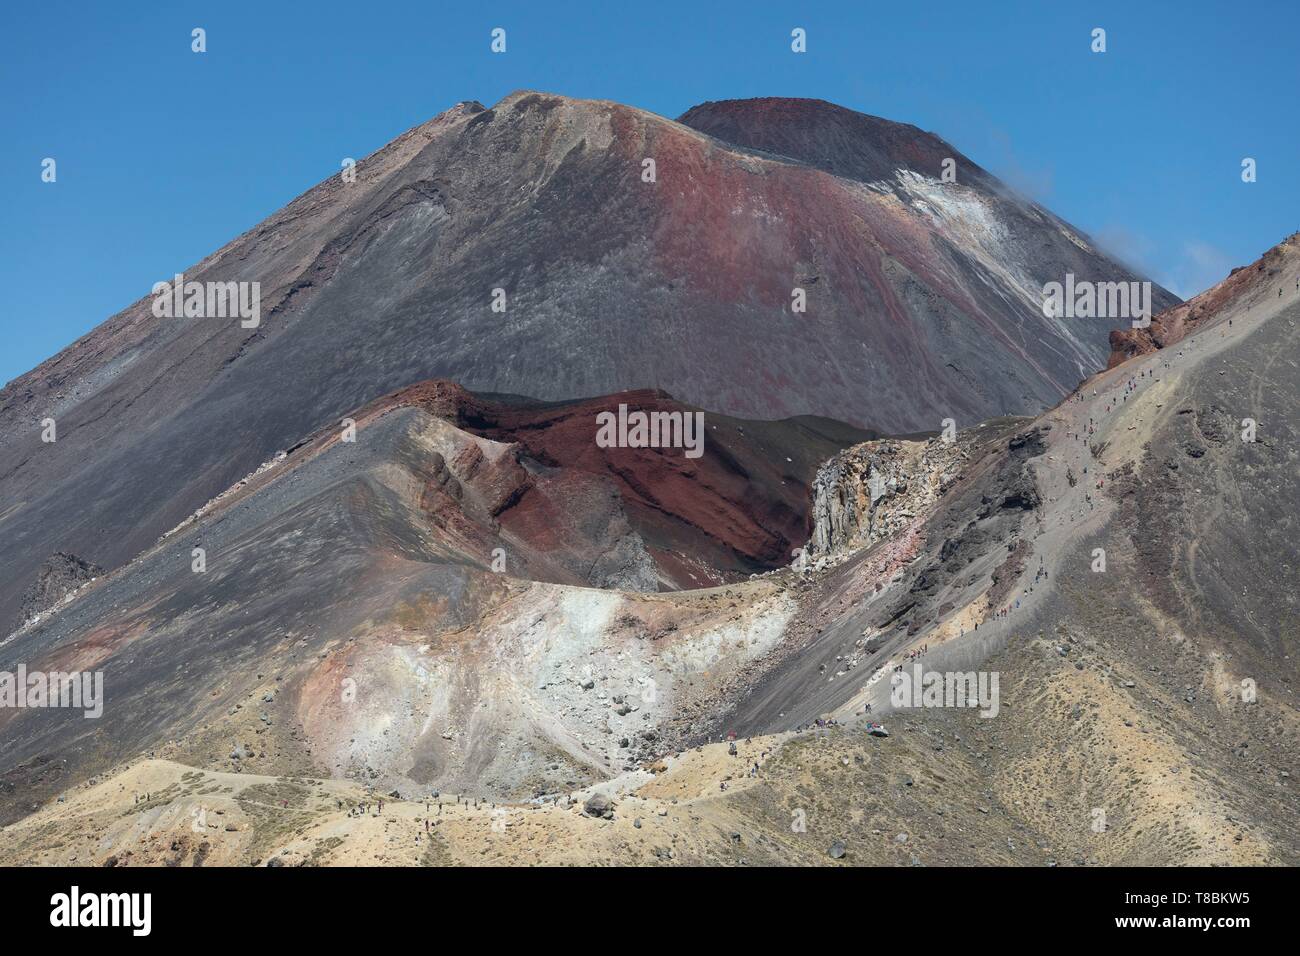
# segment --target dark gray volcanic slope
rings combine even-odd
[[[126,565],[108,574],[61,556],[48,572],[38,617],[0,643],[0,673],[100,670],[109,700],[101,717],[87,720],[81,710],[0,707],[0,820],[19,817],[52,793],[133,755],[204,734],[204,729],[260,701],[270,680],[280,704],[275,727],[295,728],[275,745],[257,725],[258,756],[308,770],[307,754],[337,773],[376,766],[420,783],[521,789],[488,773],[498,759],[518,776],[533,768],[525,757],[510,757],[498,742],[527,737],[533,756],[559,748],[543,766],[564,764],[564,779],[584,779],[600,761],[583,747],[564,759],[566,737],[554,724],[573,715],[551,700],[534,722],[484,712],[494,684],[547,643],[542,622],[564,637],[583,625],[565,626],[566,601],[620,602],[612,588],[640,594],[747,578],[744,569],[779,565],[807,534],[807,483],[824,457],[867,435],[825,420],[753,422],[708,415],[707,455],[688,460],[676,449],[596,448],[588,427],[598,410],[623,404],[660,410],[676,407],[667,396],[639,391],[570,403],[504,402],[471,395],[450,383],[429,381],[353,410],[357,431],[348,442],[335,427],[324,429],[223,494]],[[319,714],[338,698],[338,680],[351,676],[369,687],[385,677],[384,667],[364,679],[354,653],[382,657],[385,648],[421,658],[399,672],[448,693],[448,725],[473,728],[480,762],[469,747],[449,754],[421,720],[402,747],[388,730],[395,692],[370,695],[376,714]],[[499,691],[507,706],[579,675],[578,664],[556,663],[565,681],[515,679]],[[517,622],[528,638],[492,663],[494,626],[509,639]],[[369,732],[379,720],[378,747],[359,754],[351,747],[354,724]],[[244,737],[227,726],[208,758],[224,759]],[[464,680],[447,672],[456,650],[466,654]],[[639,647],[668,650],[675,642],[660,635]],[[327,742],[341,748],[334,761],[319,758]],[[575,650],[589,667],[592,649],[584,644]],[[204,568],[194,568],[195,548],[203,549]],[[681,618],[655,626],[676,633]]]
[[[1296,686],[1300,683],[1297,522],[1300,483],[1300,246],[1294,236],[1265,255],[1244,281],[1232,277],[1192,302],[1202,319],[1188,335],[1124,361],[1082,384],[1074,397],[1041,417],[993,426],[957,481],[927,516],[914,560],[886,579],[868,569],[900,543],[889,538],[852,555],[810,587],[802,643],[696,731],[696,739],[714,739],[726,729],[755,734],[792,729],[831,714],[843,721],[883,720],[895,735],[920,735],[949,762],[972,760],[977,772],[964,792],[1010,801],[1052,850],[1070,847],[1077,862],[1172,864],[1203,857],[1293,865],[1300,856],[1300,802],[1291,779],[1300,744]],[[891,700],[892,676],[899,666],[906,674],[975,672],[1001,677],[995,720],[958,704],[932,710]],[[1253,441],[1242,438],[1249,419],[1258,429]],[[1090,830],[1100,810],[1105,826]],[[944,798],[959,791],[944,781]]]
[[[855,112],[821,100],[781,98],[774,97],[700,103],[678,118],[679,122],[731,144],[795,159],[847,179],[869,182],[890,181],[900,166],[922,172],[939,170],[945,157],[960,161],[961,179],[979,181],[983,187],[997,181],[944,141],[912,125]]]
[[[1095,807],[1106,808],[1112,830],[1125,838],[1122,860],[1175,861],[1183,854],[1226,852],[1258,841],[1274,847],[1274,861],[1293,864],[1300,852],[1294,824],[1300,805],[1289,777],[1300,747],[1296,716],[1300,619],[1296,590],[1300,447],[1300,250],[1294,237],[1268,253],[1247,284],[1231,279],[1203,295],[1204,318],[1195,331],[1172,346],[1124,361],[1081,385],[1075,399],[994,439],[929,517],[919,558],[869,598],[841,601],[887,541],[852,556],[818,586],[817,607],[841,608],[729,712],[720,712],[699,737],[712,738],[724,727],[756,734],[795,727],[829,713],[862,715],[866,703],[898,733],[923,729],[922,711],[892,704],[890,675],[898,664],[911,674],[915,647],[926,671],[981,670],[1001,675],[1001,718],[985,721],[971,713],[938,733],[938,745],[976,754],[988,793],[1012,794],[1027,807],[1045,804],[1036,821],[1054,839],[1076,839]],[[1095,840],[1089,852],[1114,852],[1120,841]],[[1256,441],[1242,440],[1246,419],[1258,423]]]
[[[1080,235],[1032,205],[1011,197],[962,157],[957,185],[940,186],[934,161],[947,147],[925,133],[810,101],[786,101],[764,136],[760,113],[721,103],[687,116],[689,122],[742,141],[732,146],[685,125],[616,104],[517,92],[490,109],[464,103],[407,133],[359,164],[355,184],[334,176],[184,273],[190,280],[260,282],[262,324],[249,329],[230,319],[158,319],[145,297],[0,393],[0,621],[10,622],[42,562],[61,550],[112,570],[212,496],[305,434],[388,391],[437,376],[480,390],[561,399],[655,386],[699,407],[756,419],[814,413],[899,433],[1046,407],[1105,359],[1110,320],[1048,322],[1037,309],[1041,285],[1068,270],[1097,280],[1129,277]],[[823,154],[780,157],[745,144],[794,153],[806,130]],[[49,416],[58,422],[58,442],[42,444],[40,422]],[[791,314],[791,290],[807,289],[808,312]],[[642,182],[644,158],[656,159],[657,182]],[[490,309],[496,287],[508,295],[504,314]],[[704,119],[742,112],[727,128]]]
[[[473,604],[465,596],[471,566],[458,556],[431,550],[377,471],[364,449],[341,445],[206,522],[173,535],[120,574],[99,583],[78,601],[0,650],[0,670],[13,671],[20,662],[41,670],[101,669],[111,702],[101,720],[86,720],[78,710],[5,710],[0,713],[0,761],[6,771],[0,782],[0,802],[19,812],[60,786],[196,726],[201,719],[239,703],[260,672],[311,659],[330,635],[359,625],[379,607],[396,605],[410,589],[447,595],[454,613]],[[371,441],[410,461],[412,410],[402,410],[379,424]],[[191,549],[204,547],[209,565],[204,573],[192,572]],[[374,554],[410,555],[376,573]],[[322,586],[329,580],[352,583],[342,590]]]
[[[1215,308],[1203,327],[1171,349],[1122,364],[1080,386],[1078,399],[1036,419],[988,423],[974,464],[927,519],[927,542],[894,587],[849,606],[784,666],[773,670],[739,706],[710,727],[733,726],[754,734],[790,728],[846,706],[881,664],[931,634],[944,612],[973,604],[971,595],[993,584],[997,607],[1018,606],[1016,611],[944,645],[926,666],[966,668],[1028,636],[1085,635],[1114,655],[1109,666],[1149,671],[1163,693],[1185,699],[1188,720],[1224,719],[1223,707],[1212,705],[1231,673],[1249,677],[1265,693],[1292,708],[1300,669],[1293,651],[1300,628],[1296,591],[1297,505],[1300,501],[1300,305],[1294,302],[1297,246],[1293,239],[1273,251],[1286,254],[1284,278],[1257,282],[1254,297],[1242,293]],[[867,633],[878,634],[867,667],[828,683],[824,674]],[[882,544],[854,555],[821,586],[831,595],[847,589]],[[997,582],[1022,577],[1042,561],[1057,577],[998,589]],[[1090,571],[1098,546],[1106,550],[1111,566],[1105,574]],[[1241,441],[1243,418],[1261,423],[1258,441]],[[887,703],[889,681],[880,681],[872,699],[878,709]],[[1086,443],[1077,439],[1080,421],[1098,429]],[[1285,286],[1287,299],[1272,297],[1277,284]]]

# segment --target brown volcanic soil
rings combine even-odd
[[[202,507],[131,562],[0,644],[0,669],[102,669],[111,703],[98,723],[61,709],[0,711],[0,794],[5,816],[23,815],[52,791],[170,740],[187,762],[301,774],[320,764],[336,775],[413,786],[459,786],[512,795],[588,783],[652,752],[676,708],[707,697],[721,677],[772,645],[792,605],[766,582],[752,585],[743,608],[705,591],[663,603],[634,593],[724,582],[779,563],[808,535],[808,483],[819,461],[866,434],[819,420],[755,423],[706,414],[705,456],[686,460],[681,449],[597,449],[595,415],[600,408],[685,409],[661,393],[626,393],[606,399],[554,404],[476,395],[435,380],[385,396],[354,412],[355,441],[337,425],[318,431]],[[339,699],[345,680],[363,688],[353,703]],[[204,573],[190,570],[196,546],[208,557]]]
[[[638,593],[630,584],[729,575],[795,540],[783,480],[806,481],[815,443],[844,437],[790,421],[720,430],[716,461],[687,482],[680,455],[592,456],[580,437],[598,405],[470,395],[442,381],[378,400],[358,413],[358,442],[340,442],[330,402],[377,380],[340,359],[323,400],[282,361],[240,415],[220,389],[197,416],[159,424],[102,381],[72,398],[152,428],[143,448],[195,451],[133,460],[135,434],[116,445],[84,417],[69,449],[13,459],[0,528],[20,541],[110,540],[124,558],[63,606],[0,643],[0,668],[103,668],[109,699],[101,722],[59,709],[0,712],[0,857],[10,862],[284,863],[825,862],[831,841],[844,841],[847,863],[1294,864],[1300,859],[1300,805],[1290,776],[1300,749],[1295,592],[1300,358],[1300,249],[1290,240],[1207,296],[1213,312],[1161,322],[1144,352],[1088,380],[1069,400],[1034,420],[1008,418],[962,436],[960,475],[893,535],[824,564],[693,591]],[[884,674],[922,646],[927,668],[993,671],[1002,677],[999,714],[988,721],[964,707],[892,709]],[[231,463],[200,459],[283,435],[294,416],[310,421],[283,443],[291,452],[182,523]],[[489,807],[456,805],[426,838],[420,802],[397,798],[387,819],[347,812],[371,792],[462,792]],[[388,226],[437,204],[428,186],[382,202],[352,251],[382,246]],[[522,124],[567,108],[541,98],[479,122]],[[615,818],[594,820],[564,798],[598,789],[613,794]],[[722,744],[676,752],[731,727],[753,735],[731,759]],[[146,535],[158,499],[180,524],[160,542]],[[706,268],[687,277],[741,299],[744,288]],[[841,187],[809,157],[796,163],[829,196]],[[880,742],[859,732],[867,704],[893,735]],[[698,248],[715,259],[727,250],[722,228],[702,231]],[[787,732],[827,714],[847,725],[818,735]],[[257,338],[229,362],[237,380],[265,341]],[[332,246],[319,272],[345,274],[349,257]],[[109,464],[78,470],[97,434]],[[194,830],[194,811],[209,806],[222,822]],[[171,441],[197,427],[212,449]],[[207,549],[208,571],[189,571],[194,546]],[[563,124],[546,135],[581,156]],[[1239,439],[1245,417],[1260,423],[1258,442]],[[507,574],[488,569],[496,547],[509,555]],[[43,488],[62,464],[71,484]],[[310,310],[309,285],[286,297]],[[1092,571],[1095,548],[1106,549],[1107,571]],[[892,322],[908,315],[897,298],[885,310]],[[118,515],[111,502],[143,501]]]
[[[1222,786],[1223,779],[1169,773],[1180,758],[1163,734],[1145,725],[1116,740],[1133,708],[1088,710],[1086,721],[1101,727],[1081,735],[1068,678],[1041,685],[1036,710],[1010,722],[981,720],[972,713],[934,712],[896,716],[885,741],[844,728],[738,740],[734,757],[721,742],[691,750],[606,786],[569,792],[553,803],[497,802],[443,792],[435,797],[398,797],[348,781],[199,770],[158,756],[67,792],[68,799],[3,830],[0,861],[7,865],[153,865],[419,866],[800,865],[887,866],[1278,865],[1295,859],[1273,843],[1286,835],[1241,819],[1224,807],[1202,816],[1195,808],[1207,802],[1198,789]],[[606,819],[585,814],[582,806],[594,791],[610,794],[614,812]]]
[[[0,667],[44,653],[66,664],[105,662],[118,696],[101,726],[77,735],[50,712],[5,726],[6,826],[0,852],[10,862],[370,864],[637,863],[827,863],[838,840],[847,864],[1296,864],[1299,803],[1289,776],[1297,755],[1294,567],[1300,300],[1237,299],[1175,347],[1131,360],[1084,383],[1074,398],[1035,421],[1007,420],[962,436],[960,473],[913,525],[826,565],[706,590],[637,596],[485,575],[475,542],[453,541],[425,522],[421,489],[443,467],[462,485],[465,516],[480,522],[498,497],[463,471],[467,448],[508,468],[507,448],[401,402],[364,414],[357,448],[300,449],[174,537],[182,563],[197,532],[210,545],[216,579],[156,578],[166,547],[93,587],[0,651]],[[891,709],[887,681],[871,681],[921,645],[927,669],[989,670],[1002,678],[996,717],[966,707]],[[720,743],[678,753],[682,738],[731,726],[743,734],[734,759]],[[615,800],[612,820],[584,815],[581,802],[597,789]],[[433,408],[472,409],[452,386],[427,386]],[[892,733],[882,741],[860,732],[865,703]],[[827,714],[846,724],[822,733],[781,732]],[[1259,442],[1242,443],[1233,428],[1246,414],[1262,423]],[[396,787],[382,817],[348,810]],[[1300,254],[1284,245],[1281,275],[1300,278]],[[448,803],[441,814],[413,798],[436,788]],[[337,697],[343,677],[357,681],[355,703]],[[635,692],[646,673],[658,680],[658,697]],[[1096,546],[1107,550],[1106,572],[1091,571]],[[366,454],[372,468],[358,484],[355,457]],[[219,820],[193,831],[195,809]]]
[[[1107,367],[1113,367],[1129,358],[1173,346],[1208,320],[1215,318],[1228,306],[1248,301],[1257,302],[1270,298],[1281,299],[1296,292],[1294,284],[1288,289],[1280,278],[1285,263],[1287,247],[1295,247],[1300,241],[1299,232],[1268,251],[1252,265],[1235,269],[1223,280],[1192,299],[1155,314],[1149,327],[1142,329],[1121,329],[1110,332],[1111,355]]]

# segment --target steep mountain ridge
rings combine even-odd
[[[358,862],[566,861],[821,862],[832,840],[845,842],[850,863],[1293,864],[1299,858],[1290,772],[1300,740],[1293,641],[1300,295],[1230,298],[1177,345],[1100,372],[1045,415],[994,420],[944,440],[868,440],[829,458],[810,508],[816,558],[716,587],[656,594],[566,584],[568,556],[490,523],[523,451],[547,468],[596,472],[570,453],[563,405],[471,395],[444,381],[394,395],[356,413],[357,443],[323,431],[122,569],[86,586],[56,612],[0,645],[0,667],[103,668],[109,703],[99,724],[63,710],[0,713],[6,860],[141,863],[175,860]],[[908,707],[891,699],[894,668],[998,674],[997,698]],[[793,466],[810,434],[803,422],[727,440],[737,460],[752,439],[764,459],[790,440]],[[492,801],[448,810],[440,836],[415,839],[431,790]],[[181,839],[172,824],[216,805],[232,826]],[[378,836],[356,803],[395,791],[393,820]],[[1300,251],[1284,243],[1274,260],[1285,288],[1300,279]],[[503,574],[488,569],[489,537],[500,533],[514,562]],[[273,820],[258,808],[271,793],[293,802],[293,816]],[[555,503],[578,517],[595,501],[561,491]],[[208,549],[208,572],[195,575],[187,562],[195,543]],[[892,736],[880,741],[861,733],[865,719],[884,719]],[[1258,441],[1240,439],[1233,427],[1246,416],[1262,425]],[[730,731],[740,736],[735,758],[717,741]],[[811,824],[806,838],[789,825],[799,809]],[[756,492],[779,495],[759,472]],[[99,840],[67,840],[91,826]],[[449,499],[430,508],[432,485]]]
[[[119,567],[209,499],[291,444],[383,394],[432,378],[452,379],[473,390],[559,400],[636,388],[661,388],[692,406],[755,419],[819,415],[895,433],[935,430],[946,417],[964,425],[996,414],[1045,408],[1104,360],[1112,320],[1046,320],[1038,307],[1041,285],[1065,270],[1105,280],[1129,275],[1059,223],[991,186],[974,165],[960,164],[957,184],[941,184],[936,169],[900,166],[889,183],[843,178],[797,159],[726,143],[692,127],[617,104],[520,91],[490,108],[463,102],[358,163],[355,183],[334,175],[184,273],[191,282],[259,282],[262,312],[255,328],[230,319],[159,319],[144,298],[0,392],[0,567],[0,620],[11,620],[42,563],[61,550],[108,569]],[[836,112],[865,152],[891,157],[899,151],[894,125]],[[794,289],[806,290],[807,312],[791,312]],[[799,110],[780,125],[824,121]],[[923,166],[936,152],[928,139],[914,161]],[[57,422],[57,442],[42,441],[48,418]],[[643,179],[647,158],[656,161],[654,182]]]
[[[1250,266],[1234,268],[1230,275],[1191,299],[1156,314],[1148,327],[1137,329],[1121,329],[1110,332],[1111,355],[1107,364],[1112,367],[1134,356],[1173,346],[1225,307],[1247,301],[1257,302],[1272,297],[1282,300],[1300,290],[1300,286],[1287,287],[1283,274],[1289,251],[1300,245],[1300,233],[1296,233],[1268,250]]]

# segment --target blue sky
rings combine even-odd
[[[0,278],[0,382],[17,377],[150,290],[150,285],[195,262],[337,170],[343,156],[360,157],[461,99],[490,104],[519,87],[620,101],[674,117],[702,100],[769,95],[817,97],[933,131],[1184,297],[1195,293],[1300,228],[1300,55],[1300,4],[1290,0],[1087,3],[857,2],[527,3],[273,2],[47,3],[6,4],[0,25]],[[808,53],[790,52],[790,30],[807,29]],[[507,29],[507,53],[490,53],[490,30]],[[191,29],[206,28],[208,52],[191,53]],[[1107,53],[1090,52],[1092,28],[1107,30]],[[1258,182],[1241,182],[1242,158],[1257,159]],[[41,182],[43,158],[57,159],[57,183]]]

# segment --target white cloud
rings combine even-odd
[[[1197,240],[1186,240],[1183,244],[1173,264],[1165,270],[1165,278],[1161,280],[1163,285],[1184,299],[1190,298],[1226,278],[1234,265],[1233,260],[1224,252],[1208,243]]]
[[[1111,257],[1141,275],[1154,276],[1158,271],[1153,264],[1159,248],[1150,238],[1123,225],[1109,225],[1091,234],[1095,243]]]

